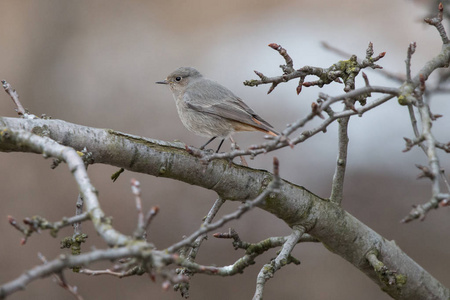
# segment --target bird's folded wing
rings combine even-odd
[[[214,115],[228,119],[246,124],[266,130],[270,131],[271,125],[262,119],[252,111],[253,114],[249,113],[239,106],[228,103],[224,103],[209,105],[200,105],[187,101],[186,103],[188,107],[196,111]]]

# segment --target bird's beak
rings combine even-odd
[[[168,84],[170,83],[166,80],[162,80],[164,81],[160,81],[154,82],[157,84]]]

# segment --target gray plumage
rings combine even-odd
[[[236,131],[254,131],[258,130],[275,136],[279,135],[273,130],[271,125],[259,116],[238,97],[225,87],[213,81],[203,77],[196,69],[189,67],[181,67],[173,72],[163,81],[156,82],[169,85],[176,103],[179,116],[182,122],[187,129],[201,136],[212,137],[211,141],[216,137],[226,138]]]

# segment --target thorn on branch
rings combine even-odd
[[[435,177],[434,174],[432,172],[429,167],[417,164],[415,166],[422,171],[422,173],[418,175],[417,179],[426,178],[430,178],[432,181]]]
[[[413,148],[415,146],[420,144],[425,140],[424,136],[421,136],[414,140],[412,140],[408,138],[404,137],[404,139],[406,143],[406,148],[401,152],[407,152]]]
[[[438,119],[439,118],[443,117],[443,115],[439,114],[431,114],[430,112],[430,118],[434,121]]]
[[[267,77],[262,73],[258,71],[254,70],[254,72],[262,81],[266,81],[267,79]]]
[[[267,93],[268,94],[269,94],[275,89],[278,84],[279,83],[273,82]]]

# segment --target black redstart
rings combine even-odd
[[[169,74],[165,80],[156,82],[159,84],[168,84],[172,92],[177,108],[179,116],[182,122],[187,129],[198,135],[211,138],[199,149],[203,149],[213,140],[218,137],[223,138],[216,152],[218,152],[225,138],[229,137],[232,133],[240,131],[261,131],[274,136],[279,134],[273,130],[271,125],[259,116],[238,97],[225,87],[215,82],[204,77],[195,69],[191,67],[182,67]]]

